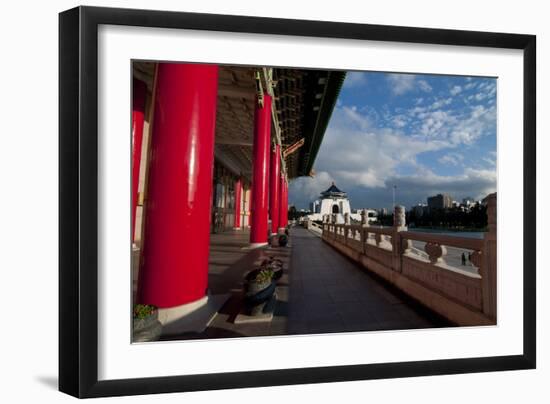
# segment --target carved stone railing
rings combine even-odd
[[[401,207],[396,207],[396,218],[392,227],[374,227],[364,223],[360,225],[332,223],[328,220],[323,223],[322,239],[361,264],[367,269],[379,275],[412,297],[453,322],[462,325],[487,325],[496,323],[496,194],[491,194],[486,199],[489,225],[483,239],[476,239],[423,233],[408,231],[404,221],[404,212]],[[455,256],[461,252],[468,257],[469,266],[464,266]],[[424,242],[424,252],[419,252],[417,247],[412,246],[414,241],[417,245]],[[454,249],[454,257],[448,257],[447,249]]]
[[[305,221],[304,223],[304,227],[309,230],[314,234],[318,236],[322,236],[323,228],[324,227],[315,222],[311,221]]]

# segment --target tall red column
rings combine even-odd
[[[147,89],[146,84],[142,81],[133,78],[132,105],[132,219],[131,236],[134,240],[136,211],[138,199],[138,193],[140,166],[142,150],[145,105]]]
[[[270,206],[271,228],[271,234],[277,234],[279,223],[279,209],[280,187],[280,145],[276,145],[271,148],[270,167]]]
[[[288,223],[288,185],[285,177],[281,174],[280,181],[280,193],[279,218],[279,232],[283,232]]]
[[[241,229],[241,216],[242,194],[242,180],[239,176],[239,178],[235,183],[235,199],[234,216],[235,214],[234,223],[234,229],[239,230]]]
[[[208,274],[210,204],[212,189],[212,173],[217,96],[218,67],[211,65],[161,63],[158,70],[155,104],[155,113],[151,143],[151,158],[149,172],[142,265],[139,278],[138,298],[140,303],[153,304],[161,308],[178,306],[202,298],[206,293]]]
[[[268,94],[264,94],[263,99],[263,106],[256,102],[254,126],[253,151],[253,164],[251,216],[251,226],[250,241],[253,247],[259,246],[267,244],[268,220],[268,196],[269,166],[271,119],[271,109],[272,99]]]

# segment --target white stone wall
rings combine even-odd
[[[351,213],[351,209],[350,204],[348,199],[342,198],[329,198],[321,200],[321,208],[320,212],[321,216],[325,214],[332,214],[333,205],[337,205],[339,210],[339,214]]]

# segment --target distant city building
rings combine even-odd
[[[381,216],[385,216],[389,213],[388,212],[387,208],[382,208],[378,210],[378,215]]]
[[[413,212],[416,217],[421,217],[424,215],[428,213],[428,205],[419,203],[418,205],[411,207],[411,211]]]
[[[452,207],[452,203],[453,201],[450,195],[444,194],[437,194],[437,195],[430,197],[427,198],[427,203],[429,208],[432,209],[447,209]]]
[[[468,208],[469,208],[473,205],[475,205],[476,201],[473,199],[475,198],[467,197],[462,199],[462,204]]]
[[[365,211],[370,222],[371,221],[376,221],[378,213],[377,210],[373,209],[363,208],[365,209],[360,209],[354,210],[354,213],[360,215]]]
[[[313,213],[320,213],[321,206],[321,202],[320,200],[316,200],[310,203],[310,211]]]

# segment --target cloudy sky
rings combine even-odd
[[[346,78],[314,166],[315,178],[304,177],[293,180],[290,185],[289,202],[300,208],[305,208],[334,181],[338,187],[348,193],[352,208],[392,208],[392,187],[396,186],[396,203],[409,207],[421,202],[426,203],[426,197],[440,193],[449,193],[456,201],[468,197],[481,198],[496,189],[496,79],[456,76],[393,74],[373,72],[350,72]]]

